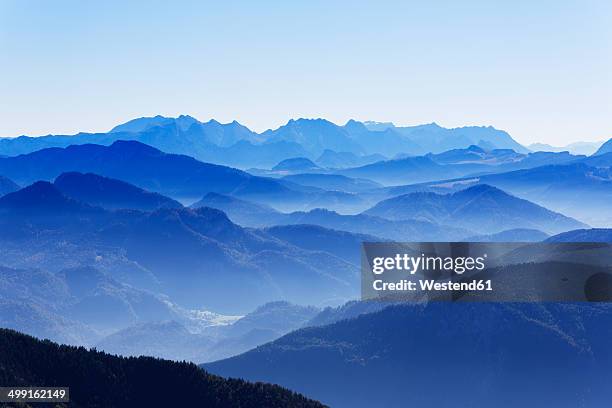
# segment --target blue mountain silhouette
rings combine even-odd
[[[454,193],[445,195],[427,192],[417,192],[403,195],[382,201],[364,213],[393,220],[412,219],[424,220],[487,233],[496,232],[517,228],[529,228],[538,229],[546,232],[555,233],[583,227],[582,223],[561,214],[556,213],[523,199],[512,196],[497,188],[484,184],[480,184]]]
[[[379,161],[386,160],[386,157],[380,154],[374,154],[362,156],[359,156],[353,153],[342,151],[338,152],[328,149],[326,149],[315,161],[316,164],[322,167],[329,168],[341,168],[356,167],[373,163]]]
[[[612,309],[606,304],[539,304],[443,303],[435,302],[425,305],[401,305],[320,327],[313,327],[295,331],[275,341],[235,357],[203,365],[208,370],[219,375],[271,382],[291,388],[336,407],[357,407],[456,406],[458,394],[462,405],[507,408],[526,405],[570,407],[577,406],[605,406],[610,394],[606,380],[612,373],[612,354],[607,344],[612,332]]]
[[[276,181],[253,176],[240,170],[201,162],[184,155],[167,154],[147,145],[133,141],[116,141],[111,146],[91,145],[76,145],[65,148],[51,148],[24,155],[0,159],[0,172],[24,184],[40,180],[51,180],[63,173],[72,171],[93,173],[127,182],[149,190],[177,196],[200,196],[209,191],[230,192],[239,188],[244,194],[270,193],[281,195],[290,195],[291,191]]]
[[[14,182],[6,177],[0,175],[0,197],[4,195],[18,190],[19,186]]]
[[[85,174],[76,172],[63,173],[55,179],[54,184],[61,192],[67,196],[88,204],[109,209],[135,209],[147,211],[154,210],[160,208],[180,208],[183,206],[176,201],[157,193],[152,193],[122,181],[109,178],[90,173]]]
[[[438,153],[453,149],[464,148],[473,145],[477,145],[488,150],[496,149],[511,149],[521,153],[527,153],[528,150],[512,139],[508,133],[494,128],[490,126],[471,126],[455,128],[450,129],[442,127],[435,123],[430,124],[406,127],[397,127],[391,123],[381,126],[374,125],[371,129],[376,129],[380,131],[387,131],[392,130],[407,138],[424,150],[420,154],[429,152],[434,153]]]
[[[394,221],[364,214],[347,215],[321,208],[316,208],[309,211],[298,211],[290,213],[283,213],[243,200],[228,196],[213,195],[209,194],[193,206],[207,206],[224,211],[234,222],[245,226],[260,227],[282,225],[317,225],[331,230],[344,231],[378,237],[378,239],[393,239],[401,241],[425,241],[458,240],[470,235],[474,235],[473,231],[421,220],[412,220]]]
[[[341,170],[337,174],[345,175],[350,177],[363,178],[384,184],[398,184],[415,183],[436,180],[450,176],[457,176],[466,174],[453,168],[436,163],[428,157],[421,156],[407,158],[383,161],[374,163],[359,167]],[[471,167],[469,172],[474,171]]]
[[[610,139],[604,143],[593,155],[594,156],[602,155],[608,153],[612,153],[612,139]]]
[[[477,184],[485,184],[493,186],[516,196],[522,198],[593,225],[607,226],[612,224],[612,217],[609,211],[609,203],[612,199],[612,154],[605,154],[575,160],[565,164],[549,165],[520,170],[489,174],[472,175],[461,178],[451,178],[425,183],[385,188],[383,192],[388,196],[395,196],[418,191],[429,191],[443,193],[453,192]]]
[[[209,208],[190,209],[182,208],[163,208],[151,212],[133,211],[110,211],[88,205],[67,197],[50,182],[38,182],[30,186],[0,198],[0,242],[7,240],[25,258],[39,252],[38,247],[53,246],[57,240],[76,252],[78,258],[96,262],[94,255],[105,251],[109,246],[121,248],[128,259],[153,274],[166,293],[180,299],[185,305],[208,305],[214,309],[238,312],[251,309],[269,300],[285,299],[300,303],[316,303],[335,298],[339,301],[355,296],[357,281],[357,268],[334,254],[333,247],[326,252],[317,252],[305,250],[262,231],[246,229],[231,222],[223,212]],[[233,293],[238,297],[231,297],[219,289],[234,286]],[[114,273],[113,265],[109,265],[108,273]]]
[[[143,189],[180,199],[193,200],[201,197],[210,192],[229,194],[285,208],[312,208],[318,206],[334,205],[351,207],[359,204],[360,200],[356,195],[339,192],[328,192],[322,189],[306,188],[293,183],[255,176],[237,169],[201,162],[189,156],[164,153],[154,148],[136,141],[117,141],[110,146],[94,145],[77,145],[64,148],[50,148],[19,156],[0,159],[0,173],[13,178],[19,183],[28,184],[38,180],[53,180],[61,174],[67,172],[93,173],[98,175],[123,181]]]
[[[50,215],[57,216],[70,216],[77,213],[99,214],[101,211],[95,207],[86,204],[70,198],[66,196],[50,183],[43,181],[39,181],[18,191],[8,194],[0,198],[0,214],[18,214],[22,216],[37,218],[42,218]]]
[[[0,155],[14,155],[23,154],[50,147],[65,147],[78,144],[94,144],[109,145],[119,140],[130,140],[139,141],[170,153],[187,154],[200,160],[242,168],[259,167],[271,167],[282,159],[302,156],[314,160],[328,150],[353,154],[357,157],[379,154],[390,157],[398,153],[421,154],[436,152],[478,144],[488,148],[509,148],[520,152],[527,151],[504,132],[488,127],[477,127],[446,129],[436,125],[427,125],[411,127],[390,127],[382,131],[369,129],[362,122],[350,121],[343,127],[323,119],[303,119],[291,120],[284,126],[258,134],[235,121],[224,125],[214,120],[204,123],[183,114],[177,118],[155,117],[135,119],[117,126],[107,133],[80,133],[76,135],[51,135],[33,138],[26,136],[0,139]]]
[[[366,191],[382,187],[380,184],[366,179],[357,179],[335,174],[309,173],[297,173],[299,174],[288,175],[281,178],[285,180],[305,186],[315,187],[327,190],[334,190],[352,193],[366,192]]]
[[[357,154],[361,154],[366,153],[363,148],[356,141],[351,138],[349,134],[344,128],[324,119],[292,119],[286,125],[282,126],[275,130],[268,130],[261,135],[269,142],[274,142],[287,141],[296,143],[303,147],[307,152],[315,157],[319,156],[327,149],[337,151],[348,151]]]
[[[604,228],[594,228],[592,229],[581,229],[569,231],[555,235],[547,239],[547,242],[612,242],[612,229]]]
[[[522,228],[517,228],[503,231],[498,233],[478,235],[464,238],[466,242],[537,242],[545,240],[549,237],[549,235],[539,230]]]
[[[398,185],[410,183],[417,183],[457,177],[499,173],[522,169],[528,169],[544,165],[572,163],[586,158],[583,156],[575,156],[565,152],[556,153],[550,152],[540,152],[525,154],[521,154],[509,149],[500,149],[486,150],[478,146],[473,145],[463,149],[454,149],[436,154],[430,153],[423,156],[414,156],[402,157],[377,162],[363,166],[338,170],[337,173],[355,177],[367,178],[388,185]]]
[[[299,172],[310,171],[315,170],[319,168],[315,163],[308,159],[303,157],[296,157],[283,160],[276,165],[271,169],[274,171],[280,171]]]

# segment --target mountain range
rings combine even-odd
[[[254,176],[238,169],[201,162],[188,156],[164,153],[154,148],[136,141],[118,141],[109,146],[95,145],[76,145],[63,148],[50,148],[27,154],[0,159],[0,173],[18,183],[25,185],[41,180],[54,180],[63,173],[71,172],[92,173],[109,178],[120,180],[150,191],[160,193],[181,200],[193,202],[209,192],[231,194],[279,207],[281,209],[294,209],[314,208],[318,206],[336,206],[340,208],[360,206],[360,199],[353,194],[337,191],[329,191],[313,187],[307,187],[286,181]],[[93,189],[93,185],[82,188]],[[104,186],[97,185],[98,190]]]
[[[382,187],[381,184],[365,179],[352,178],[335,174],[309,173],[301,173],[281,177],[283,180],[305,186],[315,187],[326,190],[337,191],[341,191],[349,193],[358,193],[365,192]]]
[[[51,180],[63,173],[72,171],[96,174],[125,181],[146,189],[176,196],[200,196],[209,191],[219,190],[223,192],[234,191],[238,189],[255,191],[260,188],[280,194],[289,190],[273,180],[268,180],[252,176],[242,171],[222,166],[199,162],[191,157],[164,153],[150,146],[135,141],[117,141],[108,146],[90,144],[84,145],[72,145],[65,148],[52,148],[40,150],[32,153],[0,159],[0,172],[18,183],[27,184],[41,180]]]
[[[457,406],[520,406],[527,400],[535,406],[603,406],[610,398],[606,388],[612,360],[606,341],[612,337],[612,315],[608,304],[471,304],[463,303],[397,304],[358,301],[362,243],[371,241],[610,242],[610,230],[587,227],[612,225],[608,204],[612,199],[612,155],[608,141],[592,156],[581,155],[587,145],[574,146],[568,151],[528,151],[505,132],[491,127],[443,128],[435,123],[404,128],[390,123],[349,121],[342,126],[323,119],[298,119],[259,134],[238,123],[201,122],[189,116],[157,117],[133,119],[104,133],[0,139],[0,325],[68,344],[90,346],[130,358],[42,343],[6,330],[0,332],[0,383],[17,378],[28,384],[44,385],[60,378],[73,387],[83,387],[80,378],[92,378],[91,386],[118,391],[104,400],[92,389],[98,405],[140,404],[141,380],[153,375],[194,392],[205,406],[319,406],[314,402],[276,387],[218,378],[187,365],[134,356],[144,355],[196,362],[215,373],[284,385],[334,406]],[[41,353],[49,357],[25,366],[12,363],[15,358]],[[91,406],[93,401],[82,391],[71,404]],[[62,367],[61,378],[48,374],[52,367]]]
[[[593,225],[602,226],[612,226],[612,218],[608,209],[610,200],[612,200],[612,153],[602,155],[589,157],[565,164],[547,165],[527,169],[453,179],[440,180],[435,182],[389,188],[384,193],[390,197],[417,191],[429,191],[441,193],[446,193],[460,190],[475,184],[487,184],[498,188],[506,192]]]
[[[612,229],[600,228],[593,228],[591,229],[582,229],[570,231],[558,234],[547,239],[548,242],[612,242]]]
[[[100,269],[93,266],[67,267],[56,272],[39,269],[20,269],[0,267],[0,323],[3,327],[24,331],[37,337],[74,345],[96,346],[100,350],[127,356],[146,355],[171,359],[201,362],[210,361],[235,355],[277,338],[290,331],[301,327],[320,311],[315,307],[294,305],[287,302],[274,302],[261,306],[244,316],[222,316],[206,311],[185,309],[170,301],[167,295],[137,288],[119,282]]]
[[[485,233],[494,233],[517,228],[531,228],[550,233],[555,233],[580,228],[584,228],[584,224],[560,214],[551,211],[525,200],[514,197],[497,188],[484,184],[480,184],[449,194],[440,194],[428,192],[416,192],[384,200],[365,212],[365,214],[393,220],[401,220],[412,219],[433,222]]]
[[[583,156],[575,156],[565,152],[556,153],[550,152],[540,152],[521,154],[509,149],[498,149],[488,150],[473,145],[465,148],[451,150],[436,154],[431,153],[421,156],[410,156],[380,161],[359,167],[336,170],[336,174],[367,179],[387,185],[411,184],[415,183],[467,176],[475,176],[492,173],[500,173],[522,169],[528,169],[546,165],[571,163],[587,158]]]
[[[273,340],[291,331],[301,327],[318,314],[319,308],[295,305],[282,301],[268,303],[257,308],[253,311],[229,324],[211,325],[195,330],[188,327],[185,322],[177,319],[171,320],[158,320],[154,319],[119,330],[96,343],[96,348],[114,354],[126,356],[153,356],[175,360],[185,360],[197,362],[212,361],[243,353],[255,347]]]
[[[133,209],[149,211],[161,208],[182,208],[182,205],[176,201],[157,193],[152,193],[125,182],[101,176],[91,173],[84,174],[75,172],[63,173],[56,178],[53,184],[60,192],[69,197],[88,204],[109,209]]]
[[[235,121],[227,124],[222,124],[214,120],[203,123],[189,116],[182,115],[177,118],[168,118],[160,116],[135,119],[115,127],[108,133],[81,133],[72,136],[62,135],[52,135],[37,137],[0,138],[0,155],[14,156],[50,147],[64,147],[81,144],[96,144],[109,145],[119,140],[135,140],[169,153],[187,154],[203,161],[243,168],[256,167],[270,167],[282,160],[294,157],[305,157],[311,160],[321,158],[328,151],[342,155],[347,153],[360,157],[379,155],[390,157],[399,152],[414,154],[443,151],[477,144],[487,148],[507,148],[522,152],[528,151],[505,132],[489,127],[470,127],[447,129],[434,124],[409,127],[390,126],[383,130],[370,129],[362,123],[352,120],[342,127],[323,119],[302,119],[292,120],[276,129],[257,134]]]
[[[422,153],[437,153],[453,149],[464,147],[471,145],[477,145],[489,150],[494,148],[507,149],[512,149],[521,153],[526,153],[528,150],[512,139],[508,133],[496,129],[491,126],[469,126],[450,129],[442,127],[435,123],[423,125],[407,127],[398,127],[391,123],[386,123],[381,128],[380,124],[375,128],[380,131],[394,131],[408,138],[423,149]],[[371,125],[365,124],[364,126],[370,130],[374,129]]]
[[[340,168],[357,167],[387,159],[388,158],[380,154],[375,154],[360,156],[350,152],[337,152],[326,148],[323,152],[314,162],[319,166],[325,168]]]
[[[517,228],[504,231],[498,233],[478,235],[466,238],[465,242],[540,242],[549,238],[549,235],[539,230],[523,228]]]
[[[565,146],[560,147],[542,143],[534,143],[527,146],[527,148],[533,151],[556,152],[561,152],[566,151],[572,154],[577,155],[591,155],[595,153],[601,146],[603,142],[599,141],[597,142],[577,142],[571,143]]]
[[[357,268],[331,253],[308,251],[278,239],[262,231],[245,229],[233,223],[221,211],[209,208],[190,209],[184,208],[163,208],[150,212],[127,210],[111,211],[89,205],[66,196],[51,183],[38,182],[30,186],[0,198],[0,239],[5,247],[6,254],[3,262],[9,266],[9,254],[14,253],[13,262],[17,263],[40,251],[50,251],[57,262],[65,254],[76,251],[63,261],[67,263],[79,259],[87,265],[105,264],[97,259],[117,247],[122,256],[139,267],[129,271],[133,282],[143,286],[150,273],[166,294],[182,299],[183,305],[208,306],[214,310],[224,310],[229,312],[249,310],[267,301],[284,299],[300,303],[340,302],[355,295],[357,283]],[[234,298],[229,297],[218,290],[229,286],[233,288]],[[106,266],[109,273],[115,271],[115,264]],[[125,279],[125,273],[119,273],[117,278]],[[62,248],[57,248],[57,242],[62,243]]]
[[[0,319],[2,326],[20,330],[36,336],[75,345],[92,344],[102,336],[120,328],[127,327],[140,321],[177,318],[176,314],[164,301],[162,297],[145,290],[140,290],[117,281],[108,275],[93,267],[67,267],[55,273],[38,268],[23,269],[0,267]]]
[[[411,219],[396,221],[366,214],[347,215],[321,208],[311,210],[288,213],[281,213],[272,209],[233,197],[215,194],[209,194],[192,206],[197,207],[206,206],[219,209],[224,212],[235,222],[242,225],[256,227],[261,227],[285,225],[317,225],[328,229],[368,235],[373,239],[393,239],[401,241],[421,240],[428,241],[445,240],[456,240],[471,234],[469,230],[442,225],[435,222]],[[325,233],[330,235],[330,231]]]
[[[423,305],[407,304],[387,307],[380,311],[322,326],[302,329],[236,357],[203,365],[205,369],[220,375],[244,378],[254,381],[268,381],[288,387],[335,407],[356,407],[455,406],[458,401],[467,406],[516,407],[527,401],[535,406],[552,405],[557,407],[604,406],[611,395],[606,380],[611,374],[612,354],[607,344],[612,332],[612,311],[608,304],[539,304],[445,303],[435,302]]]

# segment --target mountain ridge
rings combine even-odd
[[[55,387],[59,384],[70,388],[70,405],[76,407],[107,406],[192,406],[203,404],[208,407],[233,407],[253,408],[264,405],[270,407],[324,407],[319,403],[280,387],[263,383],[254,384],[239,380],[228,380],[208,373],[193,364],[168,361],[149,357],[125,358],[114,356],[95,350],[60,345],[47,341],[42,341],[8,329],[0,329],[0,383],[22,387],[26,386]],[[171,392],[151,393],[151,389],[163,389]]]
[[[387,156],[400,152],[415,154],[444,151],[453,148],[466,147],[471,144],[478,144],[481,139],[487,141],[487,146],[502,148],[513,148],[518,151],[527,151],[505,132],[489,127],[471,127],[448,129],[439,126],[423,125],[411,127],[394,127],[381,131],[369,129],[360,122],[350,121],[342,127],[324,119],[292,119],[276,129],[257,133],[235,121],[223,124],[213,119],[205,123],[187,115],[171,118],[159,116],[136,118],[114,127],[107,133],[79,133],[75,135],[49,135],[36,137],[22,136],[14,138],[0,138],[0,155],[14,156],[50,147],[64,147],[75,144],[96,144],[109,145],[118,140],[134,140],[148,144],[168,153],[189,154],[200,160],[242,168],[257,167],[263,165],[269,168],[283,159],[302,156],[315,160],[327,150],[352,153],[361,156],[380,154]]]
[[[337,407],[355,407],[456,406],[458,393],[464,397],[461,402],[470,406],[493,406],[507,408],[523,405],[525,401],[539,405],[551,404],[568,408],[584,403],[588,406],[604,406],[610,392],[604,379],[609,376],[612,357],[606,342],[611,334],[612,312],[607,304],[510,304],[433,302],[428,304],[401,304],[326,325],[297,330],[277,340],[235,357],[202,365],[206,369],[218,374],[273,382],[287,386]],[[371,386],[376,381],[377,392],[373,394]],[[446,392],[439,392],[442,383]],[[583,372],[592,373],[586,379]]]
[[[558,213],[553,212],[529,201],[515,197],[495,187],[484,184],[478,184],[450,194],[439,194],[431,192],[415,192],[384,200],[364,213],[393,220],[407,219],[420,219],[432,221],[487,233],[493,233],[516,228],[530,228],[555,233],[583,227],[584,224]]]

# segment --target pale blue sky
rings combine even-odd
[[[293,117],[323,117],[342,124],[348,119],[391,121],[405,125],[434,122],[449,127],[475,124],[491,125],[508,131],[523,144],[538,141],[560,145],[579,140],[598,140],[612,137],[612,10],[611,1],[415,1],[226,1],[222,2],[142,1],[48,1],[0,0],[0,136],[106,131],[118,123],[138,116],[190,114],[200,119],[237,120],[256,130],[277,127]]]

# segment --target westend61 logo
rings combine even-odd
[[[408,243],[378,242],[362,244],[362,278],[361,291],[363,300],[414,301],[475,301],[514,302],[587,301],[612,302],[612,243],[470,243],[464,242]]]

